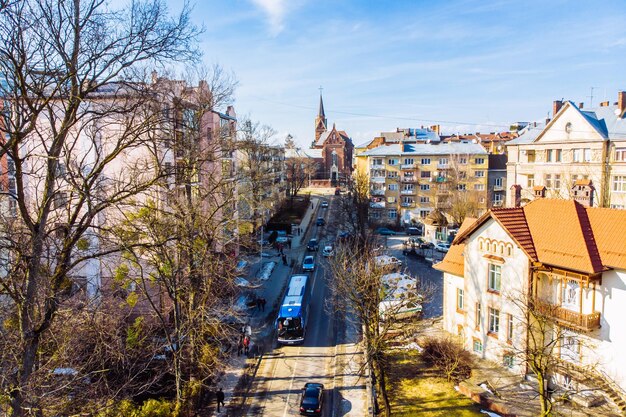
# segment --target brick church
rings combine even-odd
[[[316,182],[329,182],[331,186],[336,186],[340,184],[345,184],[352,174],[352,159],[354,146],[351,139],[345,131],[337,130],[334,123],[331,130],[328,130],[327,121],[324,110],[322,95],[320,93],[320,98],[318,114],[315,120],[315,140],[311,145],[310,154],[314,154],[318,165],[316,176]]]

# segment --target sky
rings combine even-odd
[[[274,128],[279,143],[290,133],[301,147],[308,147],[314,138],[314,120],[317,113],[321,86],[328,125],[346,131],[356,145],[370,139],[382,131],[393,131],[397,128],[441,125],[443,133],[457,133],[505,131],[512,122],[542,120],[550,116],[553,100],[564,99],[595,106],[601,101],[617,101],[617,91],[626,89],[626,0],[580,1],[543,0],[539,1],[473,0],[442,1],[402,0],[194,0],[193,21],[205,29],[200,39],[206,65],[217,64],[234,73],[239,83],[235,96],[236,113]],[[179,10],[182,0],[166,0],[172,11]]]

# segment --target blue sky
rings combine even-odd
[[[357,145],[382,131],[440,123],[445,133],[506,130],[511,122],[539,120],[547,116],[553,100],[563,98],[589,105],[592,86],[594,105],[603,100],[616,101],[618,90],[626,90],[626,1],[460,1],[256,0],[196,0],[193,18],[206,29],[201,39],[206,64],[217,63],[234,72],[239,82],[235,104],[237,113],[274,127],[280,142],[290,132],[303,147],[313,140],[315,118],[321,84],[328,121],[349,134]],[[169,0],[172,10],[180,6],[179,0]]]

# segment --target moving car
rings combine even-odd
[[[304,258],[302,266],[303,271],[314,271],[315,267],[315,262],[314,257],[309,255]]]
[[[307,245],[307,250],[310,251],[316,251],[318,250],[319,244],[316,238],[311,238],[313,239],[310,239]]]
[[[329,206],[329,205],[328,201],[324,201],[322,202],[320,207],[323,208],[328,208]]]
[[[391,236],[396,235],[396,232],[390,229],[384,227],[380,227],[376,229],[375,233],[381,235]]]
[[[450,244],[446,242],[437,242],[434,246],[434,247],[437,251],[447,253],[450,247]]]
[[[310,416],[320,416],[322,413],[324,401],[324,385],[319,383],[306,383],[302,389],[302,392],[300,404],[300,414]]]
[[[316,223],[317,226],[323,226],[325,225],[325,221],[324,218],[320,217],[318,217]]]
[[[334,255],[334,250],[332,245],[327,245],[323,247],[322,255],[325,257],[329,257]]]

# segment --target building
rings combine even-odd
[[[490,153],[488,156],[488,207],[500,207],[505,205],[506,196],[507,162],[507,154],[494,154]]]
[[[375,222],[406,225],[426,219],[432,211],[439,210],[446,214],[450,223],[458,223],[465,214],[460,212],[461,207],[477,214],[482,214],[488,207],[487,188],[488,154],[480,145],[468,142],[444,143],[434,139],[439,137],[435,132],[428,130],[407,137],[399,130],[402,140],[387,142],[384,134],[356,148],[356,170],[367,175],[370,185],[370,219]]]
[[[506,144],[511,140],[518,136],[516,132],[504,131],[506,132],[492,132],[485,134],[479,132],[466,134],[455,134],[447,136],[442,136],[442,141],[447,142],[452,142],[469,141],[480,144],[485,150],[491,154],[506,154]]]
[[[536,123],[530,124],[520,131],[519,138],[507,142],[507,183],[509,188],[507,204],[512,207],[517,200],[524,204],[534,199],[536,192],[535,187],[545,187],[545,197],[572,199],[574,183],[578,180],[589,180],[594,184],[593,206],[626,209],[626,92],[621,91],[612,106],[608,101],[600,103],[599,107],[592,109],[584,109],[583,104],[577,105],[570,101],[554,101],[553,106],[553,118],[545,123]]]
[[[612,380],[626,391],[626,323],[623,318],[626,301],[626,245],[622,242],[626,232],[626,211],[584,206],[576,201],[560,199],[536,199],[522,207],[494,208],[477,219],[466,219],[444,260],[433,267],[444,272],[443,325],[446,331],[459,336],[466,348],[482,358],[493,360],[522,374],[528,372],[519,355],[513,355],[514,348],[523,351],[528,348],[527,327],[523,324],[526,311],[522,308],[532,304],[536,310],[549,316],[552,324],[547,333],[558,344],[555,355],[564,366],[553,378],[552,383],[571,386],[583,383],[576,376],[593,371],[598,377]]]

